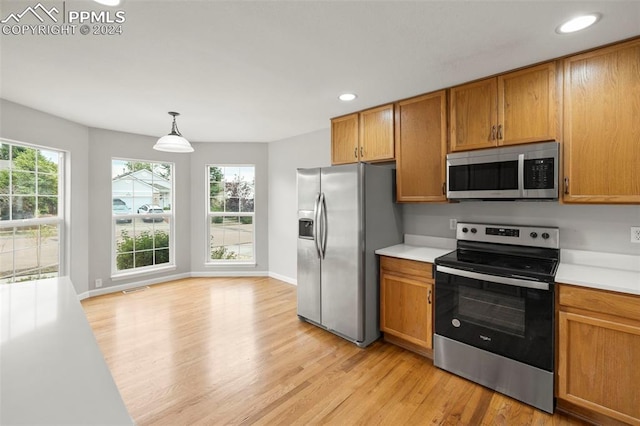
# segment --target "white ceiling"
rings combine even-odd
[[[449,86],[640,34],[640,2],[636,1],[194,1],[124,1],[113,10],[126,11],[123,34],[109,36],[87,35],[60,36],[0,35],[0,97],[92,127],[158,136],[169,132],[171,119],[166,111],[179,111],[178,126],[187,140],[203,142],[268,142],[327,128],[331,117]],[[553,31],[560,23],[579,12],[600,12],[604,15],[596,26],[573,35],[558,35]],[[39,1],[1,1],[0,20]],[[65,1],[65,10],[109,9],[88,1]],[[360,95],[352,103],[341,103],[336,96],[347,91]],[[62,5],[62,1],[41,0],[45,6]]]

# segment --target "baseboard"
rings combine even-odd
[[[270,277],[296,286],[297,282],[295,279],[278,274],[266,271],[230,271],[202,271],[170,275],[114,286],[91,290],[78,294],[78,299],[83,300],[92,297],[99,296],[148,285],[158,284],[170,281],[187,278],[228,277]]]
[[[269,272],[268,275],[270,277],[293,285],[297,285],[297,280],[283,275],[278,274],[273,272]]]
[[[256,277],[269,276],[268,271],[248,271],[227,270],[223,271],[203,271],[191,272],[189,276],[195,278],[218,277]]]
[[[143,280],[125,284],[95,289],[82,293],[78,296],[80,301],[87,298],[104,295],[143,286],[157,284],[174,280],[188,278],[193,275],[189,273],[169,275],[156,278]]]

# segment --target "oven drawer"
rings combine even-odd
[[[637,296],[580,287],[572,285],[561,284],[558,286],[559,296],[559,305],[578,308],[595,312],[617,316],[640,321],[640,297]]]

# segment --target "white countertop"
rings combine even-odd
[[[20,283],[0,285],[0,424],[17,425],[134,425],[128,413],[98,345],[70,280],[65,277]]]
[[[630,294],[640,295],[640,256],[576,250],[562,249],[560,256],[561,261],[557,271],[555,279],[557,283],[575,285]],[[400,244],[376,250],[375,254],[431,263],[438,257],[452,251],[455,247],[455,240],[411,235],[405,235],[405,244]]]
[[[563,249],[560,256],[561,262],[558,268],[555,279],[557,283],[570,284],[604,290],[640,295],[640,256]]]

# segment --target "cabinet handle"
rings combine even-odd
[[[431,299],[432,291],[433,290],[429,289],[428,294],[428,304],[431,304],[432,303]]]
[[[446,182],[443,182],[442,187],[442,195],[446,195]]]
[[[361,145],[360,150],[360,157],[362,158],[364,157],[363,148]]]
[[[358,149],[356,146],[354,149],[354,156],[357,160],[358,156]]]
[[[491,134],[490,132],[489,140],[495,140],[496,138],[496,127],[494,124],[491,129]]]
[[[564,194],[569,194],[569,179],[570,178],[566,177],[564,179]]]
[[[499,126],[498,124],[497,138],[501,140],[503,139],[502,124],[500,124]]]

